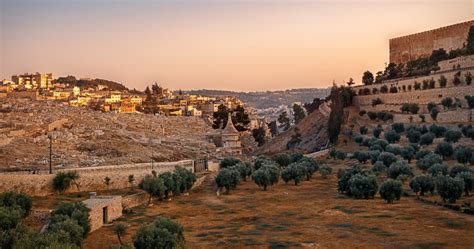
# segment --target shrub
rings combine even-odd
[[[387,131],[389,132],[385,132],[384,137],[389,143],[394,143],[399,141],[400,139],[400,135],[394,131]]]
[[[453,99],[451,97],[447,97],[443,99],[442,99],[441,103],[443,106],[445,110],[451,108],[453,104]]]
[[[393,86],[391,86],[389,91],[391,92],[389,93],[397,93],[398,91],[397,87]]]
[[[430,115],[433,120],[437,120],[437,116],[439,112],[437,108],[435,108],[430,111]]]
[[[432,144],[435,137],[436,136],[432,133],[431,132],[421,135],[419,143],[421,145],[428,145]]]
[[[474,151],[472,148],[463,146],[457,146],[454,152],[454,157],[459,163],[466,164],[470,162],[474,156]]]
[[[375,120],[377,117],[377,113],[370,111],[368,112],[367,113],[367,114],[370,120]]]
[[[196,177],[193,172],[182,167],[177,166],[174,173],[180,176],[181,180],[179,188],[181,193],[183,193],[189,191],[192,187],[196,180]],[[240,163],[236,165],[242,164],[245,165],[246,169],[251,171],[251,166],[250,164],[249,166],[247,162],[245,163]],[[250,167],[250,169],[247,168]]]
[[[398,161],[397,157],[392,153],[388,152],[382,152],[379,156],[377,160],[377,161],[381,161],[386,167],[388,167],[392,164]]]
[[[138,186],[139,186],[139,188],[145,191],[149,194],[149,197],[148,204],[150,204],[153,196],[158,196],[156,197],[162,198],[164,194],[164,191],[165,187],[162,179],[152,175],[146,175],[141,181]]]
[[[53,179],[53,188],[55,191],[62,192],[66,191],[73,183],[79,188],[79,187],[76,181],[79,179],[79,174],[75,171],[67,171],[65,172],[61,172],[57,173]]]
[[[338,191],[342,193],[345,193],[350,196],[351,194],[349,180],[350,182],[351,177],[357,174],[366,174],[362,169],[361,167],[356,165],[351,168],[351,169],[339,171],[338,174]]]
[[[465,96],[465,98],[470,109],[473,109],[474,107],[474,96]]]
[[[372,99],[372,105],[373,107],[380,104],[383,104],[382,100],[379,98],[375,98],[377,99]]]
[[[415,159],[419,160],[423,158],[425,156],[431,153],[431,151],[427,150],[422,150],[418,151],[415,155]]]
[[[402,113],[409,113],[410,109],[410,104],[406,103],[402,104],[402,105],[400,109]]]
[[[460,198],[464,189],[464,183],[463,179],[459,178],[455,178],[447,176],[441,176],[437,178],[436,187],[438,194],[442,197],[443,201],[447,200],[451,203],[455,203],[456,200]]]
[[[329,153],[329,156],[334,159],[336,159],[337,151],[338,150],[332,149],[331,149]]]
[[[433,194],[435,188],[435,184],[433,179],[431,176],[427,175],[418,175],[411,179],[409,183],[410,188],[418,195],[419,192],[421,196],[423,196],[425,192],[429,192]]]
[[[412,129],[408,131],[406,136],[408,139],[410,143],[418,143],[420,140],[422,134],[420,134],[422,133],[416,130]]]
[[[240,172],[233,168],[222,168],[219,172],[215,179],[216,184],[219,189],[225,188],[227,194],[231,189],[235,189],[240,182],[241,181]]]
[[[367,112],[365,110],[361,110],[360,112],[359,110],[359,116],[361,116],[361,117],[365,115]]]
[[[447,129],[445,127],[436,125],[437,124],[434,124],[429,127],[429,131],[435,135],[436,137],[440,137],[444,136],[445,132],[446,134]]]
[[[376,161],[371,170],[371,171],[375,173],[374,174],[378,175],[382,173],[385,173],[387,170],[387,168],[382,162],[378,161]]]
[[[243,181],[247,181],[247,177],[250,177],[253,171],[252,166],[250,162],[240,162],[233,166],[240,174],[240,176]]]
[[[380,92],[383,93],[387,93],[388,91],[388,87],[385,85],[384,85],[380,88]]]
[[[472,192],[474,187],[474,174],[471,172],[459,172],[456,177],[462,179],[464,182],[464,188],[465,196],[469,196],[469,192]]]
[[[399,200],[402,194],[402,184],[400,181],[391,179],[387,179],[381,186],[379,192],[380,196],[389,203],[393,203],[394,200]]]
[[[19,209],[19,211],[21,211],[23,217],[30,213],[30,211],[32,207],[32,202],[31,198],[27,195],[23,193],[19,193],[11,191],[7,192],[5,192],[1,194],[0,195],[0,207],[12,208]]]
[[[256,184],[260,187],[263,187],[263,190],[266,191],[268,186],[271,186],[277,183],[280,174],[279,169],[278,167],[272,164],[265,164],[257,170],[252,174],[252,178]]]
[[[414,89],[416,90],[420,90],[421,88],[421,83],[415,81],[414,84]]]
[[[467,72],[465,75],[465,81],[467,85],[471,85],[472,81],[472,76],[470,72]]]
[[[346,153],[341,151],[337,151],[336,156],[337,159],[343,160],[345,159],[347,155]]]
[[[162,217],[158,217],[150,224],[141,226],[133,237],[133,243],[135,248],[140,249],[167,248],[179,248],[184,247],[185,240],[184,235],[184,230],[182,226],[178,223],[171,220],[167,218]]]
[[[421,114],[420,113],[419,118],[420,118],[422,123],[426,122],[426,118],[425,115]]]
[[[292,153],[290,156],[291,162],[297,162],[304,158],[304,155],[301,153]]]
[[[403,123],[395,123],[391,125],[392,129],[393,130],[398,133],[401,133],[405,131],[405,128]]]
[[[299,163],[292,163],[287,167],[283,169],[281,174],[282,178],[285,182],[286,183],[291,180],[293,180],[296,186],[297,185],[298,185],[302,178],[306,176],[306,167],[303,165]]]
[[[399,161],[392,163],[388,169],[387,176],[393,179],[397,179],[398,177],[403,175],[407,176],[411,176],[413,175],[411,167],[407,162],[403,161]]]
[[[224,158],[219,164],[220,168],[225,168],[233,166],[236,164],[240,162],[240,160],[233,157],[226,157],[228,158]]]
[[[427,106],[428,111],[431,112],[431,110],[437,107],[437,104],[433,102],[429,102]]]
[[[372,164],[375,164],[376,163],[381,152],[378,150],[370,150],[369,152],[368,150],[368,155],[370,159]]]
[[[449,175],[452,177],[454,177],[458,174],[462,172],[471,172],[470,168],[464,165],[460,165],[458,164],[454,166],[450,169]]]
[[[459,86],[457,85],[461,84],[460,73],[460,72],[459,72],[455,74],[453,79],[453,83],[455,86]]]
[[[382,139],[375,139],[371,141],[370,140],[369,146],[370,144],[369,149],[371,150],[375,150],[375,147],[378,147],[380,151],[384,151],[386,147],[387,147],[389,143],[386,140]]]
[[[387,146],[385,150],[387,152],[389,152],[395,155],[400,155],[401,153],[402,148],[400,146],[396,145],[393,145],[391,144]]]
[[[381,127],[378,127],[374,128],[372,133],[374,137],[379,138],[381,133],[383,130]]]
[[[447,84],[447,80],[445,76],[443,75],[441,75],[438,81],[440,85],[441,88],[445,88]]]
[[[360,130],[360,133],[364,135],[365,134],[367,134],[368,130],[369,129],[365,126],[361,126],[359,130]]]
[[[56,219],[55,223],[51,224],[47,227],[47,232],[50,234],[54,234],[58,236],[58,241],[61,242],[66,243],[70,242],[80,246],[84,237],[84,228],[79,225],[77,221],[73,219],[66,216],[61,216],[61,222]]]
[[[438,155],[430,152],[422,158],[420,159],[416,162],[416,166],[421,170],[425,171],[435,164],[440,163],[442,163],[442,158]]]
[[[373,198],[376,193],[378,189],[378,184],[377,179],[376,177],[372,175],[368,175],[368,176],[360,174],[356,174],[351,177],[349,181],[351,195],[355,197],[356,198],[363,198],[367,199],[369,198]]]
[[[171,172],[164,172],[159,175],[158,178],[162,179],[164,188],[164,198],[167,199],[168,199],[171,193],[177,193],[178,186],[179,184],[177,183],[175,178]],[[226,170],[227,171],[232,168],[231,172],[236,172],[240,176],[239,172],[234,168],[231,167],[227,168],[221,168]],[[240,178],[239,179],[239,180],[236,185],[240,182]]]
[[[438,144],[435,150],[435,153],[443,157],[443,159],[445,159],[453,154],[453,148],[451,144],[446,142],[441,142],[443,143]]]
[[[0,236],[3,229],[4,230],[9,230],[15,228],[20,221],[22,217],[23,213],[20,209],[13,208],[2,206],[0,206]]]
[[[357,134],[357,135],[354,136],[354,141],[359,144],[361,144],[363,141],[363,136]],[[335,155],[334,156],[335,158]]]
[[[462,137],[462,133],[459,131],[448,130],[445,134],[445,136],[444,141],[449,142],[454,142],[454,143],[458,142],[461,137]]]
[[[360,162],[362,163],[366,163],[369,158],[369,154],[366,152],[359,151],[355,151],[353,154],[353,158],[354,158]]]
[[[83,238],[85,238],[90,231],[89,216],[89,210],[83,202],[69,202],[71,203],[62,202],[55,208],[51,214],[51,220],[49,225],[52,226],[57,222],[61,222],[65,220],[64,218],[67,217],[76,221],[78,225],[82,227],[83,231]]]
[[[410,104],[409,109],[410,113],[415,114],[417,114],[419,110],[420,109],[418,104]]]
[[[272,157],[273,160],[281,167],[285,167],[289,165],[292,161],[289,155],[285,153],[281,153]]]
[[[403,147],[400,154],[402,157],[403,158],[409,162],[407,163],[411,163],[411,161],[414,157],[415,153],[415,148],[414,150],[412,146],[407,146]]]
[[[434,164],[428,168],[427,172],[431,175],[435,177],[435,176],[442,175],[448,175],[449,169],[447,165],[439,163],[436,163]]]
[[[326,179],[328,175],[330,175],[332,172],[332,168],[328,166],[325,165],[319,168],[319,172],[324,179]]]

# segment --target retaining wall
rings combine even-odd
[[[176,166],[181,166],[189,170],[194,171],[194,160],[184,160],[182,161],[172,162],[154,163],[152,168],[151,163],[131,164],[108,166],[102,166],[82,168],[76,168],[57,170],[54,172],[65,171],[77,171],[80,177],[77,181],[79,189],[75,186],[71,186],[67,193],[78,192],[85,192],[110,189],[121,189],[129,187],[128,176],[133,174],[135,179],[134,185],[137,185],[145,175],[150,174],[154,170],[159,174],[165,172],[170,172],[174,171]],[[0,193],[13,190],[35,196],[42,196],[54,194],[52,183],[55,174],[48,174],[44,172],[40,172],[40,174],[29,174],[25,172],[0,173]],[[111,180],[108,187],[104,182],[104,177],[109,177]]]

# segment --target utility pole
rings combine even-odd
[[[48,134],[49,142],[49,174],[52,174],[52,138],[51,134]]]

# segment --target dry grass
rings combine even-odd
[[[371,200],[353,200],[337,193],[335,174],[328,179],[322,179],[319,175],[309,182],[304,182],[299,186],[281,183],[272,187],[267,191],[261,191],[253,182],[244,182],[229,195],[216,196],[212,179],[206,180],[201,187],[189,196],[179,196],[168,202],[160,202],[151,207],[136,209],[134,213],[126,215],[114,223],[123,223],[129,226],[128,233],[124,240],[128,243],[132,243],[132,236],[140,225],[151,221],[157,216],[164,216],[177,220],[184,226],[188,248],[229,248],[242,247],[265,248],[301,247],[322,248],[472,248],[474,244],[474,217],[440,207],[421,203],[412,197],[406,197],[392,205],[386,204],[378,197]],[[118,242],[110,227],[104,227],[89,235],[84,244],[86,248],[104,248]]]

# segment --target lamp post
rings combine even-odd
[[[49,174],[52,174],[52,135],[50,134],[48,134],[49,144]]]

